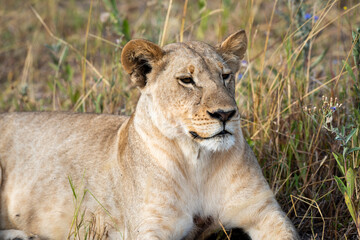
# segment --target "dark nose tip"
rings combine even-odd
[[[215,119],[217,119],[223,122],[225,122],[229,120],[234,116],[236,112],[235,110],[227,111],[226,112],[222,110],[219,110],[215,112],[210,113],[212,112],[207,111],[207,112],[210,116],[211,117]]]

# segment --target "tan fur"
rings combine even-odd
[[[228,228],[242,227],[253,239],[297,239],[296,231],[277,203],[251,150],[244,140],[240,126],[240,116],[234,99],[235,91],[235,74],[246,49],[246,36],[244,31],[239,31],[228,38],[216,48],[201,42],[192,42],[171,44],[162,48],[145,40],[132,40],[124,48],[122,54],[122,64],[142,93],[134,114],[130,117],[107,115],[56,113],[16,113],[0,114],[0,171],[2,178],[0,192],[0,232],[0,239],[15,239],[14,234],[36,235],[42,239],[66,239],[70,231],[75,209],[79,206],[78,222],[84,212],[83,226],[90,227],[93,236],[111,239],[192,239],[205,236],[224,226]],[[77,200],[75,200],[69,179],[75,188]]]

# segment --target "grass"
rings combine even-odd
[[[359,51],[360,3],[354,0],[304,1],[227,0],[209,1],[126,1],[100,0],[82,1],[68,0],[41,1],[37,0],[21,1],[1,0],[0,18],[2,22],[0,29],[0,111],[53,111],[57,110],[66,111],[130,114],[134,110],[139,94],[123,73],[119,60],[122,47],[130,38],[146,38],[156,43],[163,44],[183,40],[202,40],[215,44],[229,34],[239,29],[245,29],[248,35],[249,45],[246,57],[242,64],[236,89],[236,97],[242,116],[243,129],[247,140],[253,149],[278,200],[299,231],[303,239],[357,239],[360,235],[360,191],[359,172],[360,78]]]

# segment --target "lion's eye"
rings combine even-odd
[[[231,74],[222,74],[222,79],[224,80],[228,80],[230,78]]]
[[[186,77],[182,78],[179,78],[180,81],[185,84],[194,84],[194,82],[192,78],[190,77]]]

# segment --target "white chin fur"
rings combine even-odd
[[[227,136],[211,138],[212,139],[204,139],[199,142],[200,146],[208,150],[213,152],[220,151],[225,151],[231,148],[235,143],[235,137],[232,135],[227,135]]]

